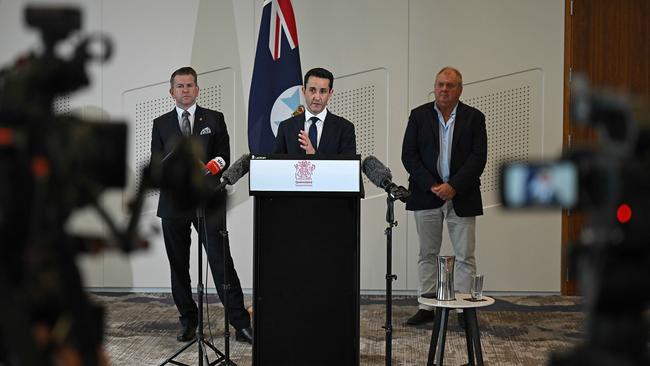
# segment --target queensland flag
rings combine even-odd
[[[300,108],[302,95],[301,90],[302,76],[299,53],[297,30],[295,18],[290,0],[268,0],[264,1],[249,99],[248,118],[248,138],[250,153],[269,153],[273,151],[275,138],[280,122],[290,117]]]

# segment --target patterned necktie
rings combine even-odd
[[[189,118],[190,113],[188,111],[184,111],[182,114],[182,125],[181,129],[184,136],[186,136],[186,137],[191,135],[191,127],[190,123]]]
[[[317,142],[318,144],[317,137],[317,128],[316,123],[319,119],[316,117],[311,117],[310,120],[312,122],[308,132],[309,138],[311,141],[312,145],[314,148],[314,150],[317,150]]]

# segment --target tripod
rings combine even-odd
[[[198,346],[198,365],[203,366],[203,360],[206,366],[220,365],[225,366],[238,366],[230,360],[229,343],[230,334],[229,327],[228,292],[230,287],[226,262],[229,255],[229,250],[228,233],[224,230],[220,230],[220,234],[224,238],[223,247],[224,275],[224,296],[223,300],[225,329],[224,334],[224,341],[225,353],[221,352],[211,343],[205,338],[203,330],[203,308],[204,288],[202,280],[202,245],[203,243],[208,251],[207,234],[205,213],[205,209],[202,205],[197,211],[198,232],[199,236],[198,255],[198,281],[197,285],[198,303],[198,327],[196,336],[193,340],[182,347],[166,360],[159,365],[171,364],[184,366],[188,366],[174,359],[186,350],[196,342]],[[216,359],[210,363],[208,356],[208,348],[212,350],[216,355]]]
[[[388,226],[385,230],[384,234],[386,235],[387,244],[386,247],[387,252],[386,277],[386,318],[384,327],[385,331],[385,362],[386,366],[390,366],[392,363],[392,281],[396,280],[397,276],[392,273],[392,229],[399,224],[394,219],[394,202],[397,198],[389,192],[387,195],[387,206],[386,219]]]

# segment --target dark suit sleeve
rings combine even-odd
[[[215,112],[215,119],[217,130],[213,135],[213,140],[210,146],[211,150],[208,154],[207,159],[211,159],[218,156],[222,157],[226,162],[226,166],[222,170],[222,171],[229,167],[231,162],[230,151],[229,136],[225,122],[224,115],[220,112]]]
[[[430,191],[430,189],[435,183],[439,183],[426,167],[422,164],[422,159],[420,155],[420,148],[418,145],[418,138],[420,122],[418,120],[416,111],[415,110],[411,112],[403,140],[402,151],[402,162],[411,179],[413,180],[417,188],[423,191]]]
[[[477,110],[473,110],[472,118],[470,118],[472,134],[471,150],[469,155],[459,170],[450,177],[449,184],[455,189],[457,193],[461,193],[472,187],[476,186],[478,183],[487,161],[487,137],[485,119],[484,114]]]
[[[274,153],[283,154],[284,154],[288,153],[287,146],[286,136],[285,131],[286,123],[288,123],[288,120],[285,120],[279,125],[276,139],[275,140],[275,144]]]
[[[342,141],[341,142],[341,149],[340,154],[347,154],[352,155],[356,154],[356,138],[355,134],[354,125],[345,119],[344,130],[341,136]]]
[[[151,160],[156,156],[162,158],[164,151],[163,141],[160,130],[160,123],[157,118],[153,123],[152,133],[151,148]]]

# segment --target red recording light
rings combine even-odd
[[[11,145],[13,142],[14,137],[13,130],[12,130],[8,128],[0,128],[0,146],[7,145]]]
[[[632,216],[632,212],[631,208],[628,204],[622,203],[624,204],[619,205],[616,215],[618,221],[622,224],[629,222]]]

